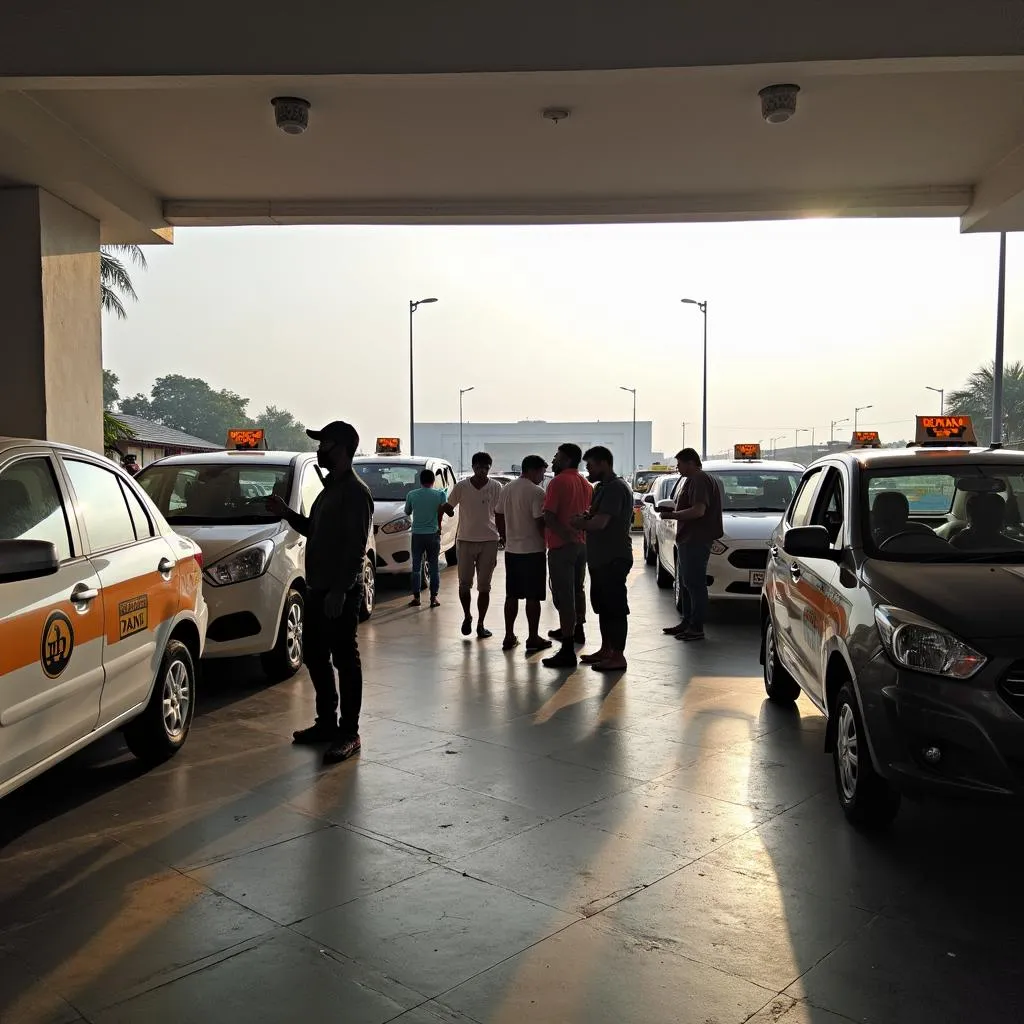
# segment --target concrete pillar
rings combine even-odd
[[[0,352],[3,356],[0,377],[0,435],[48,439],[102,452],[102,366],[99,285],[100,223],[39,188],[0,188]]]

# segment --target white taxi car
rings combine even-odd
[[[196,542],[203,551],[205,594],[211,610],[206,649],[208,659],[260,655],[267,675],[279,681],[293,676],[303,664],[303,641],[306,539],[267,511],[266,502],[272,493],[281,496],[292,508],[307,516],[323,485],[315,454],[256,450],[231,450],[220,452],[169,457],[149,465],[135,478],[175,529]],[[370,537],[364,562],[362,620],[368,619],[374,610],[376,572],[374,539]]]
[[[375,456],[357,456],[353,461],[353,469],[368,487],[374,500],[373,534],[376,546],[376,571],[382,574],[408,574],[411,569],[411,518],[405,514],[406,497],[410,491],[420,486],[419,477],[424,468],[435,474],[435,487],[450,493],[456,482],[456,476],[450,464],[444,460],[384,453],[378,439],[378,450],[383,452]],[[457,561],[456,542],[459,516],[456,508],[454,517],[445,517],[441,531],[441,549],[449,566]],[[423,559],[424,587],[427,583],[428,566]]]
[[[128,474],[95,453],[46,442],[0,438],[0,797],[103,735],[120,728],[132,753],[151,764],[170,758],[185,742],[194,716],[197,666],[203,652],[208,613],[201,587],[201,552],[194,542],[176,534]]]
[[[706,461],[703,469],[717,480],[722,491],[724,536],[713,544],[707,572],[709,595],[712,599],[759,599],[763,583],[770,539],[798,486],[805,467],[792,463],[752,459]],[[676,571],[676,521],[658,519],[656,530],[658,587],[673,588],[676,606],[681,610],[682,597]],[[681,481],[676,484],[671,496],[660,502],[665,507],[675,507]]]
[[[661,474],[647,493],[643,495],[642,515],[643,553],[645,564],[653,567],[658,561],[658,527],[660,520],[658,513],[658,504],[672,497],[679,479],[679,474]]]

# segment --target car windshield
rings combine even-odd
[[[651,490],[651,489],[657,481],[666,475],[663,471],[640,471],[635,474],[633,488],[636,493],[644,494]]]
[[[721,484],[723,512],[785,512],[802,476],[796,471],[774,470],[768,467],[717,471],[709,473]]]
[[[170,523],[180,525],[269,523],[279,519],[266,510],[266,500],[275,493],[287,502],[291,487],[292,469],[287,465],[220,464],[190,464],[156,464],[144,470],[135,478]]]
[[[385,502],[393,502],[404,501],[410,491],[420,486],[419,477],[425,467],[421,464],[398,463],[384,460],[377,462],[359,462],[354,464],[353,468],[370,490],[374,501]]]
[[[930,562],[1024,562],[1024,529],[1021,518],[1021,502],[1024,491],[1024,465],[965,464],[939,467],[927,466],[869,471],[862,475],[862,511],[866,525],[863,544],[869,556],[890,560]]]

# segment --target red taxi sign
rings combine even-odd
[[[396,437],[378,437],[376,440],[376,448],[375,450],[377,455],[396,455],[400,454],[400,439]]]
[[[880,434],[876,431],[858,431],[853,432],[851,443],[851,448],[881,448]]]
[[[916,443],[920,446],[975,446],[977,442],[971,417],[966,415],[944,415],[940,416],[917,416]]]
[[[761,446],[757,443],[743,443],[734,445],[734,460],[739,461],[747,461],[760,460],[761,456]]]
[[[228,430],[227,443],[227,448],[238,450],[252,450],[265,447],[265,434],[263,429],[253,428],[234,428]]]

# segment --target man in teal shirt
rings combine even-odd
[[[440,545],[439,510],[447,499],[446,491],[434,487],[435,475],[430,469],[424,469],[420,475],[420,487],[408,492],[404,513],[412,518],[411,537],[412,569],[411,574],[412,599],[409,607],[418,607],[421,603],[420,593],[422,589],[422,563],[425,556],[428,562],[430,585],[430,608],[439,607],[438,595],[440,582],[439,565]]]

